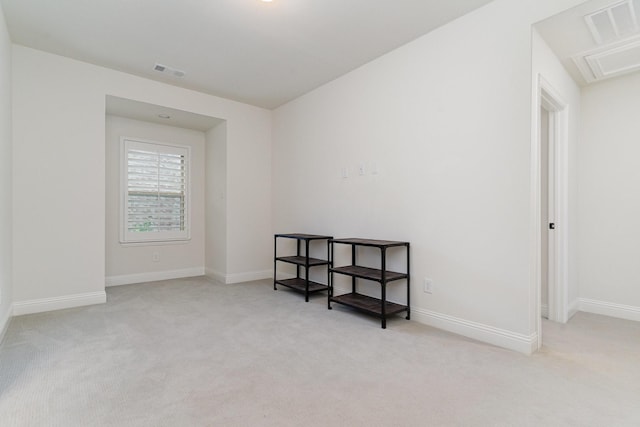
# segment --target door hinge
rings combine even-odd
[[[549,223],[549,229],[554,230],[555,228],[555,223]]]

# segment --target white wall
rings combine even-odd
[[[164,277],[160,273],[170,276],[204,275],[205,217],[205,136],[204,132],[108,115],[106,119],[106,269],[107,283],[132,283],[144,281],[150,277]],[[120,244],[120,137],[130,137],[191,147],[190,180],[190,216],[191,240],[184,242],[165,244]],[[153,261],[153,254],[159,254],[159,261]]]
[[[579,176],[579,205],[580,213],[579,246],[579,265],[581,309],[632,319],[640,320],[640,194],[638,184],[640,180],[640,123],[637,116],[640,109],[640,74],[637,73],[585,87],[582,93],[582,136],[579,154],[580,169]]]
[[[227,215],[226,210],[227,176],[227,152],[226,148],[227,132],[227,124],[224,122],[207,131],[206,136],[207,144],[206,157],[205,161],[207,170],[205,187],[206,197],[206,214],[205,265],[207,275],[225,283],[224,271],[227,271]]]
[[[412,246],[413,319],[525,352],[531,351],[537,338],[530,314],[532,301],[530,147],[531,139],[531,24],[579,1],[536,0],[518,1],[498,0],[418,39],[274,111],[273,189],[274,228],[276,232],[330,233],[338,237],[368,237],[410,241]],[[423,277],[434,279],[434,294],[422,293]],[[356,171],[359,164],[365,164],[368,172],[362,177]],[[343,180],[340,172],[346,166],[350,177]],[[371,174],[375,164],[379,173]]]
[[[566,170],[566,175],[557,177],[559,186],[564,186],[567,196],[564,207],[556,202],[556,212],[566,211],[567,219],[555,218],[557,223],[556,236],[566,227],[567,231],[567,246],[568,262],[564,271],[565,280],[568,286],[566,296],[570,316],[578,309],[579,279],[577,264],[578,254],[578,231],[579,227],[578,218],[578,150],[580,146],[581,104],[581,95],[580,88],[569,75],[553,52],[534,28],[532,43],[533,52],[532,75],[532,86],[534,99],[538,97],[538,78],[542,76],[566,105],[566,111],[568,138],[568,143],[556,160],[563,163]],[[539,108],[535,108],[532,121],[537,127]],[[532,313],[532,322],[535,322],[540,313]],[[538,138],[538,133],[534,131],[534,138]],[[537,298],[536,294],[532,294],[532,298]]]
[[[12,294],[12,149],[11,102],[12,97],[11,90],[11,43],[7,29],[2,8],[0,4],[0,341],[11,314]]]
[[[14,206],[14,311],[25,312],[60,307],[60,301],[72,301],[76,306],[83,301],[91,303],[104,296],[105,262],[105,95],[111,95],[227,120],[227,270],[222,272],[225,279],[268,276],[271,263],[270,174],[270,151],[271,115],[270,111],[130,75],[19,46],[13,46]]]

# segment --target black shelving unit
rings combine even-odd
[[[289,234],[274,234],[274,290],[277,290],[277,285],[281,285],[305,294],[305,302],[309,302],[309,295],[313,293],[328,290],[328,285],[309,280],[309,274],[310,268],[320,266],[329,266],[329,247],[327,243],[327,259],[310,258],[310,242],[322,240],[328,241],[332,239],[332,236],[317,235],[297,233]],[[296,255],[292,256],[278,256],[277,244],[279,238],[296,239]],[[288,279],[277,279],[277,262],[284,262],[296,265],[296,277]],[[304,241],[305,250],[303,255],[301,249],[301,245]],[[301,276],[301,268],[304,268],[304,277]],[[327,282],[329,281],[329,277],[327,277]]]
[[[329,239],[330,253],[328,304],[328,309],[332,309],[331,302],[339,303],[380,318],[382,329],[386,328],[386,319],[390,316],[406,311],[406,319],[410,319],[410,246],[409,242],[351,238],[345,239]],[[406,273],[387,271],[386,264],[387,249],[396,247],[406,247]],[[357,265],[357,247],[371,247],[380,249],[380,269],[366,267]],[[388,283],[405,279],[407,293],[406,300],[406,305],[386,301],[386,288]],[[357,293],[357,279],[362,279],[377,282],[381,285],[381,298],[376,298]],[[334,244],[343,244],[351,246],[351,265],[335,267],[334,250]],[[333,278],[334,273],[350,276],[352,280],[352,292],[341,295],[334,295]]]

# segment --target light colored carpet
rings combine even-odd
[[[13,318],[0,351],[0,426],[11,426],[640,426],[640,327],[638,323],[579,313],[566,326],[544,322],[545,350],[529,357],[433,329],[398,316],[382,331],[378,320],[336,305],[328,312],[322,293],[306,303],[301,295],[284,289],[274,292],[270,280],[236,285],[215,284],[202,277],[108,288],[108,304]]]

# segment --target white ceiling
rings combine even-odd
[[[572,57],[582,53],[606,50],[609,46],[614,47],[620,44],[618,40],[602,45],[597,44],[586,23],[584,17],[589,14],[620,2],[620,0],[590,0],[559,14],[540,22],[535,25],[537,30],[562,63],[565,68],[579,85],[584,86],[588,84],[573,60]],[[636,9],[636,16],[640,11],[640,0],[634,0],[633,3]],[[639,34],[631,34],[621,40],[635,40]]]
[[[106,114],[165,125],[201,131],[205,132],[223,122],[224,120],[212,117],[161,106],[107,95],[106,98]]]
[[[12,42],[19,44],[203,92],[268,108],[274,108],[305,93],[491,1],[486,0],[274,0],[270,3],[254,0],[1,0]],[[185,71],[187,75],[181,79],[153,71],[155,62]]]

